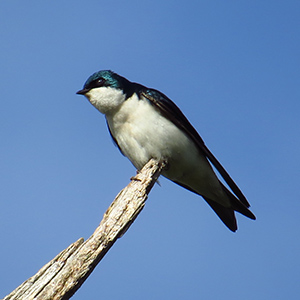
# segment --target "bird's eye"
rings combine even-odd
[[[96,79],[92,81],[88,84],[88,88],[90,88],[90,89],[104,86],[105,80],[102,78],[98,78],[100,79]]]
[[[95,81],[95,86],[100,87],[104,85],[104,79],[102,78],[100,78]]]
[[[85,86],[86,89],[91,89],[95,88],[102,87],[105,85],[105,79],[103,78],[97,78],[99,79],[95,79],[91,81],[88,81]]]

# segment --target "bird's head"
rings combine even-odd
[[[132,83],[125,78],[109,70],[103,70],[95,73],[88,78],[84,85],[83,89],[79,90],[76,94],[84,95],[90,102],[94,106],[103,114],[108,114],[112,112],[118,108],[126,99],[132,95]]]

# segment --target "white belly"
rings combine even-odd
[[[189,187],[193,190],[202,195],[210,197],[210,199],[219,198],[223,193],[217,178],[205,156],[201,154],[199,150],[193,142],[180,130],[170,121],[159,114],[147,100],[139,100],[135,95],[124,102],[119,110],[110,115],[105,115],[111,131],[123,153],[133,164],[137,169],[141,169],[151,158],[162,159],[168,161],[168,168],[161,174],[170,179]]]
[[[107,122],[111,132],[125,156],[127,156],[136,168],[141,169],[151,158],[162,159],[168,161],[168,167],[161,173],[166,177],[200,194],[225,205],[229,203],[227,198],[212,168],[206,158],[191,140],[169,120],[163,117],[147,99],[139,99],[137,95],[133,94],[131,98],[125,100],[125,96],[122,91],[111,88],[102,87],[89,91],[86,95],[89,100],[98,110],[106,115]]]
[[[199,169],[199,160],[202,160],[204,164],[208,164],[204,157],[201,159],[199,152],[194,143],[180,130],[170,121],[159,114],[147,100],[139,100],[136,96],[126,100],[118,112],[111,116],[106,116],[108,124],[113,135],[116,139],[125,156],[129,158],[130,160],[137,169],[141,169],[151,158],[166,159],[169,163],[169,168],[167,177],[173,180],[177,180],[183,176],[185,171],[190,172],[190,168],[195,169],[196,165]]]

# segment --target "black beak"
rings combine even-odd
[[[90,90],[85,88],[84,89],[77,91],[76,94],[83,95],[84,95]]]

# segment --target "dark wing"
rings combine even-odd
[[[223,178],[232,191],[237,197],[246,207],[250,206],[244,195],[227,172],[220,163],[205,145],[203,140],[178,107],[166,96],[162,93],[156,90],[152,89],[145,89],[140,91],[140,96],[143,96],[149,100],[151,104],[159,110],[161,114],[171,121],[187,135],[192,139],[199,149],[209,160],[217,170]],[[254,216],[252,214],[252,219]]]

